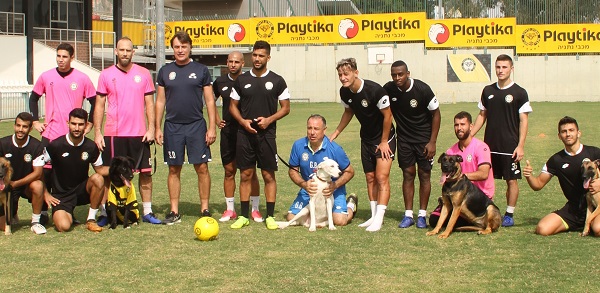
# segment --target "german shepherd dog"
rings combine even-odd
[[[438,234],[443,224],[451,211],[451,215],[445,231],[438,238],[446,238],[451,234],[459,216],[461,216],[474,225],[457,228],[457,231],[478,231],[478,234],[489,234],[498,229],[501,222],[501,217],[499,209],[487,195],[470,181],[462,171],[460,164],[463,160],[460,155],[447,155],[444,153],[439,158],[438,163],[441,163],[442,177],[443,186],[442,189],[442,197],[443,205],[439,220],[435,228],[431,231],[427,232],[427,236]]]
[[[10,184],[12,176],[13,170],[10,161],[3,157],[0,157],[0,202],[3,206],[5,214],[5,229],[4,231],[5,235],[12,235],[11,226],[12,214],[10,200],[10,191],[6,192],[6,186]]]
[[[134,176],[133,171],[134,162],[131,158],[118,156],[113,158],[109,170],[110,188],[108,193],[107,208],[106,208],[111,230],[117,227],[118,222],[122,222],[124,228],[129,228],[129,224],[139,224],[139,212],[135,189],[131,182]]]
[[[600,193],[592,194],[589,190],[586,194],[587,207],[586,212],[585,226],[580,236],[586,236],[589,234],[590,226],[591,222],[600,214],[600,208],[598,208],[600,203]],[[600,176],[600,172],[598,168],[600,164],[600,160],[592,161],[589,159],[584,159],[582,163],[582,167],[583,186],[586,190],[589,189],[590,182],[599,178]]]

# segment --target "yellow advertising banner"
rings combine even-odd
[[[254,37],[258,40],[265,40],[272,44],[334,43],[381,42],[418,41],[423,39],[423,25],[426,20],[426,13],[403,13],[381,14],[322,16],[278,18],[255,18],[251,20],[255,22]]]
[[[516,18],[483,18],[481,19],[456,19],[428,20],[424,32],[425,46],[431,48],[466,47],[484,47],[515,46]]]
[[[191,21],[165,22],[165,44],[170,47],[170,41],[175,33],[182,30],[187,32],[191,38],[194,46],[206,46],[244,44],[253,44],[255,40],[247,30],[252,29],[254,23],[250,20],[211,20],[209,21]]]
[[[560,25],[521,25],[517,26],[517,39],[516,50],[517,54],[548,53],[572,53],[595,52],[600,52],[600,24],[562,24]]]

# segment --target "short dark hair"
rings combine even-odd
[[[311,119],[319,119],[323,122],[323,126],[326,126],[326,120],[322,115],[318,114],[313,114],[311,115],[310,115],[308,119],[307,120],[307,121]]]
[[[23,120],[21,121],[29,122],[29,126],[31,127],[33,122],[33,116],[31,113],[27,112],[22,112],[18,114],[15,119],[15,123],[16,125],[17,119]]]
[[[66,50],[69,54],[69,56],[74,56],[74,49],[72,45],[68,43],[62,43],[58,45],[56,51],[58,52],[60,50]]]
[[[259,40],[255,42],[253,46],[253,51],[260,49],[264,49],[266,50],[268,55],[270,55],[271,50],[271,46],[268,42],[261,40]]]
[[[513,64],[513,61],[511,57],[509,55],[505,54],[503,54],[499,55],[496,59],[496,63],[498,61],[509,61],[512,67]]]
[[[187,43],[188,44],[189,44],[191,48],[192,44],[192,40],[188,33],[182,30],[176,32],[174,36],[172,37],[170,41],[171,47],[173,47],[174,40],[177,39],[183,44]]]
[[[357,66],[356,59],[351,57],[352,58],[345,58],[339,61],[336,66],[336,70],[339,70],[339,68],[347,66],[354,70],[357,70]]]
[[[391,66],[392,68],[395,67],[399,67],[404,66],[406,69],[406,71],[409,71],[408,68],[407,64],[403,61],[402,60],[398,60],[394,62]]]
[[[472,123],[472,117],[470,113],[465,111],[461,111],[454,116],[454,120],[458,119],[462,119],[467,118],[468,121],[471,125]]]
[[[81,108],[75,108],[69,112],[69,120],[72,118],[78,118],[82,119],[86,121],[88,120],[88,112],[85,110]]]
[[[560,132],[561,125],[562,126],[566,124],[575,124],[575,125],[578,131],[579,129],[578,125],[577,120],[569,116],[565,116],[559,120],[558,127],[558,131]]]

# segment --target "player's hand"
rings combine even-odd
[[[162,146],[164,141],[163,132],[160,128],[157,128],[155,131],[155,133],[154,138],[156,143],[160,146]]]
[[[98,148],[101,152],[104,150],[105,145],[104,138],[101,132],[97,131],[96,131],[95,135],[95,139],[94,140]]]
[[[270,125],[272,121],[267,117],[259,117],[255,119],[254,119],[259,128],[264,130],[265,129]]]
[[[226,126],[226,122],[225,120],[221,120],[217,123],[219,124],[217,125],[219,129],[221,129],[225,127]]]
[[[208,128],[206,135],[205,134],[205,139],[207,146],[209,146],[213,144],[216,140],[216,131],[209,129]]]
[[[531,165],[529,160],[526,160],[526,165],[522,170],[524,178],[525,177],[530,177],[533,173],[533,169]]]
[[[142,139],[142,142],[149,143],[150,143],[154,142],[155,138],[155,133],[153,131],[147,130],[145,134]]]
[[[86,135],[91,132],[91,131],[93,127],[93,123],[92,123],[88,121],[87,123],[86,121],[86,126],[84,130],[84,135]]]
[[[252,134],[256,134],[258,133],[256,129],[254,129],[251,125],[253,121],[254,120],[247,120],[245,119],[241,125],[246,131]]]
[[[328,197],[332,195],[336,188],[335,185],[336,184],[332,181],[331,183],[330,181],[327,187],[323,189],[323,196]]]
[[[59,200],[50,194],[46,192],[44,194],[44,199],[47,205],[50,206],[55,206],[59,204],[60,202],[60,200]]]
[[[318,188],[317,189],[318,184],[316,183],[314,179],[308,179],[310,180],[306,181],[307,185],[307,189],[306,189],[308,193],[311,197],[316,195]]]
[[[518,162],[522,160],[524,156],[524,148],[518,146],[513,152],[512,158],[514,159],[514,162]]]
[[[40,133],[44,133],[43,132],[45,129],[47,125],[47,124],[42,123],[38,121],[34,121],[33,123],[33,127]]]
[[[436,146],[435,142],[431,142],[431,141],[427,143],[424,149],[424,153],[423,153],[427,160],[431,160],[435,157],[436,153]]]
[[[377,147],[376,152],[378,149],[381,153],[381,158],[385,160],[390,160],[393,154],[393,153],[391,150],[387,141],[383,142],[381,142]]]

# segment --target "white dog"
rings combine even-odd
[[[329,230],[334,230],[336,229],[333,223],[332,211],[333,209],[333,195],[327,197],[323,196],[323,189],[327,187],[331,182],[333,178],[337,178],[342,174],[336,161],[327,158],[317,166],[317,171],[313,177],[314,182],[317,184],[317,193],[313,196],[310,197],[309,204],[306,206],[288,222],[278,222],[279,228],[283,229],[289,226],[302,225],[309,227],[309,231],[313,232],[318,227],[324,227],[328,224]],[[306,217],[309,213],[310,218]]]

